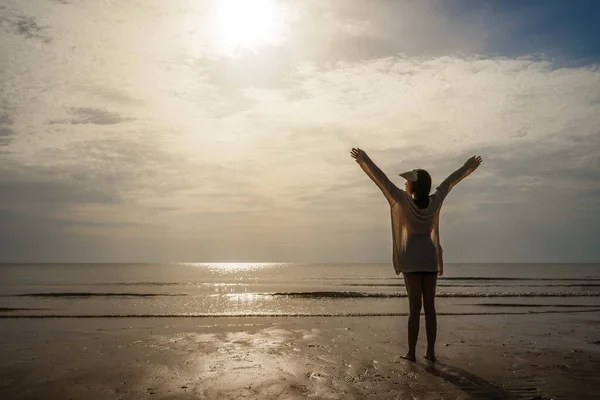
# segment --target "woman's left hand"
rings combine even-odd
[[[467,169],[475,171],[474,170],[476,169],[481,165],[482,161],[482,157],[480,156],[473,156],[466,161],[464,165]]]

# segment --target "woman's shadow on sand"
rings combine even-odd
[[[450,365],[438,362],[434,364],[428,364],[423,366],[425,371],[450,383],[456,386],[470,396],[471,399],[480,400],[490,400],[517,399],[518,397],[508,392],[501,387],[495,385],[467,371]],[[532,397],[536,399],[542,399],[545,397]]]

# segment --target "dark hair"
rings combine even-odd
[[[425,170],[421,169],[414,170],[417,174],[417,181],[413,182],[412,186],[414,193],[414,199],[415,203],[419,208],[423,209],[429,206],[429,195],[431,188],[431,177],[429,173]]]

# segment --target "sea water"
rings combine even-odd
[[[345,316],[406,315],[408,308],[403,278],[394,274],[391,264],[306,264],[284,263],[174,263],[170,264],[0,264],[0,318],[101,317],[194,317],[263,315],[268,316]],[[439,315],[452,315],[527,313],[575,313],[600,311],[600,264],[446,264],[444,276],[438,278],[436,307]]]

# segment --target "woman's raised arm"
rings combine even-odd
[[[382,170],[374,163],[364,151],[359,148],[352,148],[351,155],[361,167],[364,171],[380,189],[388,201],[391,206],[396,203],[399,196],[400,189],[392,183]]]
[[[482,162],[482,156],[473,156],[467,160],[463,166],[448,176],[438,187],[443,193],[445,197],[455,185],[468,176],[480,166]]]

